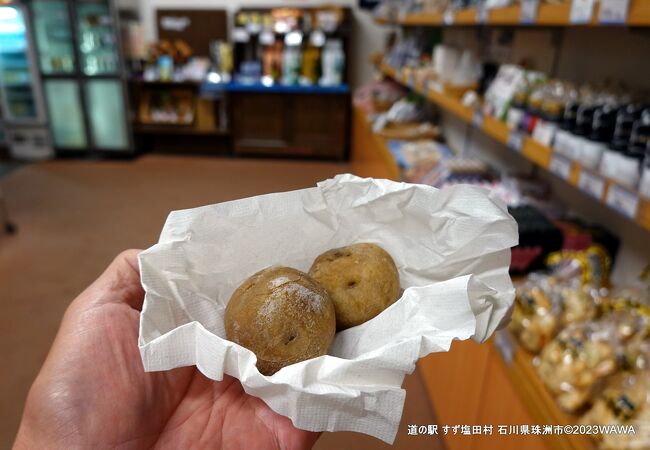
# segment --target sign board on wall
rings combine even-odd
[[[179,39],[185,41],[192,49],[196,56],[209,56],[210,42],[216,40],[228,40],[227,14],[225,10],[213,9],[156,9],[156,16],[157,30],[159,40],[168,40],[172,42]]]

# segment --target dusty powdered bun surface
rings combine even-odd
[[[295,269],[283,267],[270,267],[253,275],[235,290],[227,306],[224,319],[225,329],[228,340],[235,342],[252,351],[257,357],[257,368],[262,374],[271,375],[285,366],[326,354],[333,340],[336,322],[334,306],[326,290],[317,283],[308,275]]]
[[[399,274],[392,258],[387,252],[377,245],[368,243],[361,243],[328,251],[320,255],[315,261],[308,273],[327,290],[334,303],[336,313],[337,329],[341,330],[361,324],[373,318],[397,300],[400,294]]]

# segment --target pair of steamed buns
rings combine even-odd
[[[264,375],[271,375],[285,366],[326,354],[333,340],[335,332],[359,325],[375,317],[398,299],[400,292],[399,274],[392,258],[385,250],[374,244],[362,243],[325,252],[314,261],[308,274],[288,267],[271,267],[254,274],[236,289],[227,305],[224,324],[227,338],[256,353],[258,370]]]

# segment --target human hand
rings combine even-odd
[[[262,401],[245,393],[238,380],[227,376],[219,383],[204,377],[194,366],[163,372],[145,373],[137,346],[139,317],[144,295],[140,283],[136,249],[119,255],[102,275],[69,305],[51,350],[29,393],[14,449],[39,448],[93,448],[162,448],[271,449],[298,450],[311,448],[319,434],[296,429],[288,418],[276,414]]]

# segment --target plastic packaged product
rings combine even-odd
[[[605,433],[595,437],[599,442],[599,449],[606,450],[641,450],[650,448],[650,396],[650,370],[624,372],[611,377],[601,395],[597,396],[592,407],[580,420],[580,424],[591,425],[630,425],[634,427],[635,433]]]
[[[527,86],[523,86],[522,89],[515,92],[507,112],[506,123],[510,130],[518,130],[522,129],[525,115],[525,110],[528,93]]]
[[[436,46],[433,51],[433,64],[434,72],[439,76],[442,81],[451,81],[461,58],[461,52],[457,49],[453,47],[441,44]]]
[[[595,319],[599,314],[599,307],[603,298],[599,290],[591,286],[576,286],[574,282],[573,286],[568,285],[560,287],[559,293],[562,305],[561,322],[562,327],[567,326],[573,323],[591,320]]]
[[[646,198],[650,198],[650,143],[648,143],[646,152],[645,153],[644,164],[643,164],[641,180],[639,190],[640,194]]]
[[[541,101],[540,108],[541,108],[540,115],[532,132],[532,138],[546,146],[552,146],[561,121],[564,107],[563,102],[561,97],[563,93],[563,88],[559,87],[554,87],[551,83],[548,87]]]
[[[593,244],[586,249],[578,251],[570,250],[564,250],[550,254],[547,259],[547,264],[549,268],[553,270],[555,275],[563,279],[568,280],[574,277],[579,278],[583,286],[589,286],[602,287],[608,285],[611,266],[611,258],[605,248],[598,244]]]
[[[617,353],[619,349],[619,344],[615,339],[611,324],[601,321],[588,321],[570,325],[559,333],[542,351],[539,357],[535,359],[540,377],[553,395],[561,408],[568,412],[575,412],[585,405],[593,393],[597,385],[614,372],[618,366]]]
[[[648,291],[643,288],[627,288],[617,289],[612,292],[609,299],[603,304],[608,312],[605,317],[612,325],[617,339],[622,343],[621,364],[624,369],[641,369],[648,368],[650,364],[650,310],[648,296]]]
[[[557,288],[557,279],[539,274],[531,274],[524,283],[516,288],[516,297],[511,320],[510,329],[523,347],[529,352],[538,353],[555,335],[560,323],[560,315],[561,307],[558,301]]]
[[[497,75],[494,80],[490,85],[485,94],[484,109],[484,113],[492,116],[500,120],[506,120],[509,106],[515,93],[524,88],[526,81],[525,74],[525,70],[515,65],[504,64],[500,66]]]
[[[509,207],[509,212],[517,222],[519,231],[519,245],[513,248],[510,269],[510,274],[527,274],[533,271],[546,269],[545,262],[548,255],[562,248],[563,240],[562,231],[546,217],[544,213],[532,205],[526,204],[521,204]]]
[[[538,85],[533,86],[528,99],[526,111],[522,125],[523,131],[532,135],[539,120],[541,120],[544,89],[544,85]]]
[[[613,167],[609,176],[620,184],[631,189],[636,189],[639,185],[641,179],[647,146],[650,141],[650,108],[643,109],[638,118],[633,124],[628,145],[625,151],[618,156],[615,167]]]
[[[583,104],[578,109],[576,121],[576,128],[574,132],[572,147],[573,147],[574,158],[583,165],[592,168],[598,167],[599,162],[603,152],[598,152],[598,145],[590,141],[589,137],[593,130],[593,118],[598,106],[594,105]],[[597,159],[596,163],[593,162]]]
[[[354,90],[353,100],[356,107],[360,107],[369,114],[375,114],[384,112],[390,109],[393,104],[405,96],[406,92],[402,86],[390,80],[374,81],[366,84]]]
[[[623,360],[622,364],[624,369],[629,370],[650,370],[650,341],[646,332],[645,334],[640,334],[632,338],[626,345],[624,349]]]
[[[480,61],[471,50],[464,50],[462,53],[459,61],[452,73],[450,81],[453,85],[462,86],[470,86],[477,83],[482,73],[482,66]]]
[[[644,153],[650,141],[650,108],[645,108],[642,112],[640,118],[633,124],[628,150],[639,153]]]
[[[603,155],[613,137],[615,126],[617,109],[611,105],[605,105],[594,110],[591,131],[587,138],[581,140],[581,145],[580,153],[577,159],[585,166],[591,169],[598,169]]]
[[[614,134],[608,149],[605,150],[601,161],[599,171],[604,175],[610,178],[614,179],[621,166],[625,164],[623,161],[623,153],[627,151],[629,144],[634,124],[641,116],[641,109],[636,105],[631,104],[620,108],[617,114]]]
[[[632,306],[611,312],[603,316],[602,320],[610,325],[614,339],[622,345],[621,351],[624,352],[626,346],[631,343],[637,340],[645,340],[648,336],[648,331],[649,317],[638,307]]]

